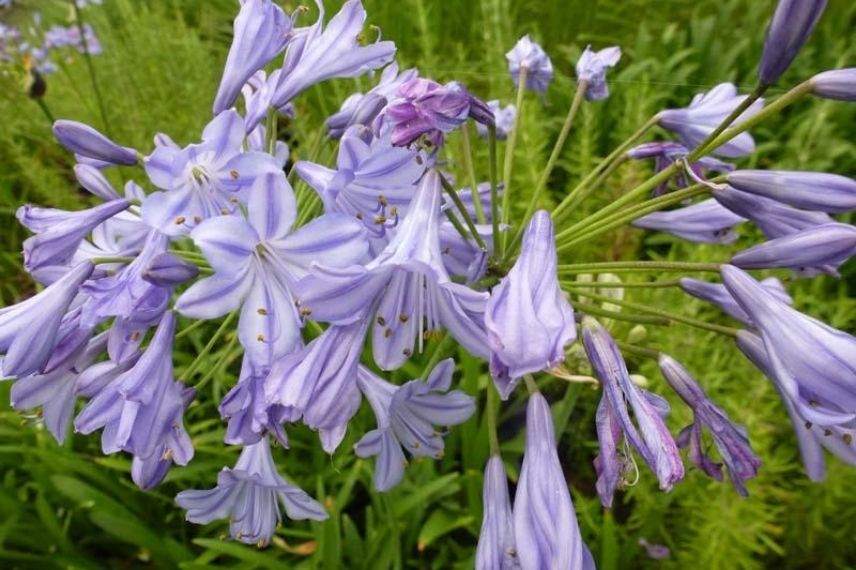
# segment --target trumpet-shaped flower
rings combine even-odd
[[[831,223],[810,228],[757,245],[738,253],[732,257],[731,263],[739,267],[752,269],[782,267],[800,271],[807,270],[811,273],[822,271],[838,277],[838,267],[845,262],[856,253],[856,227],[847,224]]]
[[[476,552],[476,570],[512,570],[520,568],[514,537],[513,518],[506,473],[501,457],[493,454],[489,459],[485,468],[483,490],[483,504],[484,514]]]
[[[392,125],[391,143],[395,146],[408,146],[422,136],[435,147],[442,146],[445,135],[457,128],[467,120],[471,112],[471,97],[468,92],[455,82],[442,85],[429,79],[416,77],[400,85],[396,92],[396,98],[387,106],[384,119]]]
[[[688,294],[716,305],[727,314],[752,328],[753,324],[749,316],[734,299],[723,284],[711,283],[690,278],[681,278],[680,283],[681,288]],[[774,277],[763,279],[760,283],[768,292],[786,304],[791,305],[792,301],[780,280]]]
[[[746,221],[743,217],[732,212],[711,198],[691,205],[664,212],[654,212],[636,219],[631,223],[636,227],[646,229],[663,231],[693,242],[704,243],[732,243],[738,238],[734,227]]]
[[[551,61],[540,45],[532,41],[529,35],[524,35],[506,55],[508,63],[509,72],[515,85],[519,85],[521,72],[525,68],[525,87],[530,90],[542,93],[546,91],[553,77],[553,66]]]
[[[840,175],[817,172],[751,170],[738,170],[728,174],[728,183],[737,190],[766,197],[804,210],[819,211],[831,213],[843,213],[856,209],[856,180]]]
[[[78,122],[66,120],[60,120],[53,123],[53,133],[56,138],[65,148],[79,156],[111,165],[134,165],[138,162],[137,151],[131,148],[120,146],[90,126]]]
[[[595,52],[587,45],[576,64],[576,72],[578,84],[585,81],[586,87],[585,96],[587,100],[593,101],[606,99],[609,94],[606,78],[606,71],[617,64],[621,56],[621,49],[617,46],[608,47]]]

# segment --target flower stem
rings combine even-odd
[[[654,280],[656,281],[634,282],[594,282],[572,281],[560,281],[561,287],[589,289],[614,289],[655,288],[667,288],[680,286],[680,280]]]
[[[531,396],[539,392],[536,382],[531,374],[525,374],[523,377],[527,390]]]
[[[486,224],[486,218],[484,210],[478,190],[478,184],[474,166],[470,134],[469,124],[465,123],[461,128],[461,146],[462,148],[461,159],[469,178],[474,207],[476,218],[479,224]]]
[[[713,141],[717,139],[719,135],[735,121],[739,118],[741,114],[763,95],[768,86],[759,84],[717,127],[698,145],[694,151],[700,151],[699,157],[716,148],[715,146],[710,146]]]
[[[504,190],[502,201],[502,220],[504,224],[508,223],[510,212],[510,192],[514,161],[514,153],[523,115],[523,106],[527,75],[527,69],[525,66],[520,69],[516,99],[516,115],[513,127],[509,133],[505,151],[503,172]],[[503,236],[502,243],[502,250],[498,254],[500,258],[504,256],[504,252],[507,241],[507,236]]]
[[[447,350],[454,342],[454,338],[448,332],[444,332],[443,337],[439,342],[430,357],[423,370],[422,379],[427,379],[427,377],[443,356]]]
[[[498,185],[497,178],[497,146],[496,129],[495,125],[488,126],[489,135],[488,139],[489,143],[489,171],[491,200],[492,234],[495,256],[499,251],[500,238]]]
[[[53,114],[45,102],[42,98],[36,98],[34,100],[50,123],[52,125],[56,120]]]
[[[615,342],[622,351],[651,359],[658,360],[660,356],[660,352],[656,350],[650,349],[632,344],[619,341]]]
[[[277,134],[278,110],[272,107],[268,112],[266,129],[267,143],[267,150],[270,155],[275,156],[276,152]]]
[[[450,197],[463,218],[472,237],[482,251],[487,251],[487,248],[466,208],[456,190],[441,173],[438,172],[443,188]],[[474,200],[479,199],[475,195]],[[465,234],[463,237],[467,237]]]
[[[73,8],[75,19],[75,23],[81,38],[85,62],[87,66],[90,79],[98,105],[105,132],[109,136],[111,135],[110,130],[110,125],[107,117],[106,108],[96,76],[89,45],[85,35],[85,31],[80,9],[77,4],[76,0],[69,0]]]
[[[95,265],[113,263],[127,263],[131,262],[135,259],[134,257],[120,256],[106,256],[104,257],[94,257],[90,259],[91,263]]]
[[[237,311],[230,312],[215,332],[210,338],[208,342],[199,353],[195,359],[187,366],[178,381],[184,383],[193,376],[201,364],[203,359],[210,353],[214,346],[227,331],[239,312]]]
[[[670,325],[670,320],[660,316],[642,315],[626,314],[622,312],[612,311],[587,303],[578,300],[573,303],[574,308],[588,315],[641,324],[666,326]],[[588,293],[580,293],[574,292],[575,295],[579,295],[585,297],[589,297]]]
[[[599,262],[558,265],[558,273],[605,273],[623,270],[677,272],[687,271],[710,272],[719,273],[722,264],[712,263],[681,262],[641,261],[617,261],[615,262]]]

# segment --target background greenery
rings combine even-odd
[[[369,411],[361,410],[337,454],[325,456],[311,431],[293,428],[291,450],[274,450],[281,471],[324,501],[332,517],[325,523],[285,523],[265,551],[224,540],[226,524],[188,525],[171,499],[179,489],[211,487],[221,466],[233,464],[237,450],[224,446],[216,403],[235,381],[240,355],[229,342],[215,347],[191,383],[206,382],[186,418],[198,455],[188,468],[173,469],[166,482],[150,494],[138,491],[128,478],[129,460],[124,456],[102,457],[97,437],[73,436],[60,448],[34,417],[8,408],[8,382],[0,390],[0,567],[104,568],[232,566],[322,568],[470,568],[481,517],[481,477],[487,445],[482,415],[451,431],[442,461],[414,461],[400,487],[381,495],[371,489],[371,464],[354,458],[350,446],[374,423]],[[572,63],[587,42],[599,47],[616,43],[625,51],[607,102],[585,105],[550,186],[551,200],[561,196],[599,159],[661,107],[683,105],[695,93],[728,79],[749,90],[773,0],[365,0],[371,22],[397,43],[401,62],[440,80],[460,79],[480,96],[508,101],[514,96],[502,56],[522,33],[531,33],[551,55],[558,75],[545,99],[528,98],[519,147],[515,204],[522,208],[551,148],[572,94]],[[618,496],[611,514],[599,508],[591,462],[596,450],[593,413],[599,394],[589,387],[543,376],[539,383],[555,407],[560,453],[577,508],[581,529],[601,568],[844,568],[855,564],[856,472],[831,459],[826,483],[812,484],[802,474],[792,430],[775,392],[724,337],[678,327],[648,330],[644,344],[663,348],[684,362],[732,417],[745,424],[765,466],[745,499],[689,467],[686,480],[668,495],[658,491],[651,474],[643,469],[637,485]],[[164,131],[182,144],[194,141],[207,120],[230,36],[235,0],[107,0],[84,13],[101,38],[105,53],[94,60],[114,138],[146,152],[156,131]],[[17,75],[0,74],[0,298],[5,305],[31,293],[34,286],[20,270],[20,243],[27,235],[14,221],[14,210],[26,200],[59,207],[80,207],[89,199],[73,184],[71,157],[52,141],[49,124],[36,105],[22,95]],[[744,164],[855,173],[854,105],[816,101],[801,104],[755,131],[760,150]],[[564,261],[655,258],[704,261],[727,259],[729,248],[691,245],[663,236],[624,229],[582,246]],[[793,83],[822,69],[855,63],[856,3],[832,0],[820,26],[781,84]],[[856,328],[855,280],[852,262],[840,282],[826,277],[792,285],[796,306],[847,331]],[[49,77],[46,101],[56,116],[102,125],[82,59],[63,60],[60,72]],[[299,99],[297,123],[281,129],[297,156],[306,157],[320,122],[364,79],[329,83]],[[523,399],[504,407],[501,425],[504,456],[514,477],[522,449]],[[633,292],[627,298],[726,322],[714,309],[674,291]],[[30,0],[0,14],[3,21],[22,24],[38,6],[48,22],[68,18],[66,3]],[[584,209],[604,203],[648,174],[648,164],[625,165]],[[195,358],[218,323],[188,335],[177,345],[176,366],[179,373]],[[460,387],[474,394],[487,383],[486,371],[478,362],[460,354]],[[654,391],[669,395],[652,362],[630,360],[631,368],[647,376]],[[652,562],[638,543],[641,538],[670,547],[671,559]],[[675,431],[690,421],[690,413],[670,396],[675,407],[669,423]],[[392,376],[398,381],[420,372],[419,362]],[[121,169],[114,180],[143,177],[138,170]],[[487,173],[484,148],[479,147],[477,169]],[[323,146],[320,157],[332,157],[333,145]],[[628,328],[614,324],[615,334],[624,335]]]

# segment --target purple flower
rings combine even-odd
[[[259,70],[249,78],[241,89],[245,104],[245,127],[248,133],[261,133],[265,131],[264,126],[260,124],[266,117],[271,104],[274,87],[278,79],[281,70],[275,70],[269,77],[264,70]],[[277,110],[280,115],[291,118],[295,117],[295,110],[292,103],[288,103]],[[259,150],[267,150],[263,148]]]
[[[466,283],[471,284],[482,278],[486,271],[489,258],[493,251],[492,240],[492,226],[488,224],[476,224],[476,230],[486,244],[487,249],[483,250],[471,239],[465,239],[454,227],[451,222],[443,222],[440,231],[440,242],[444,265],[447,271],[451,275],[464,278]]]
[[[234,22],[234,33],[222,78],[213,107],[213,113],[216,115],[232,106],[245,83],[250,77],[283,51],[290,37],[293,23],[280,7],[269,0],[242,0],[241,8]]]
[[[135,165],[138,160],[136,150],[126,147],[121,147],[90,126],[75,121],[59,120],[53,124],[53,134],[66,149],[78,155],[107,163],[111,165]]]
[[[856,67],[829,70],[816,75],[811,79],[814,94],[822,98],[846,101],[856,101]]]
[[[738,238],[734,228],[746,219],[732,212],[721,205],[715,199],[708,199],[698,203],[668,211],[651,213],[634,220],[631,224],[638,228],[663,231],[693,242],[702,243],[732,243]]]
[[[186,520],[198,524],[206,524],[221,518],[230,519],[230,536],[244,543],[265,546],[273,535],[277,524],[281,521],[280,501],[288,517],[294,520],[325,520],[328,516],[323,507],[300,488],[287,482],[278,474],[267,437],[257,443],[244,447],[234,468],[224,468],[218,476],[217,487],[209,490],[187,490],[176,495],[176,503],[187,511]]]
[[[658,114],[660,126],[677,134],[684,146],[693,150],[748,96],[737,94],[737,89],[732,83],[721,83],[706,93],[699,93],[693,98],[688,107],[680,109],[667,109]],[[714,154],[730,158],[745,156],[754,151],[754,141],[749,133],[744,132],[714,150]],[[758,99],[732,123],[736,125],[756,114],[763,106],[763,99]]]
[[[856,419],[856,338],[800,313],[769,293],[749,275],[736,267],[726,265],[721,269],[724,282],[730,293],[750,317],[763,341],[769,363],[769,370],[803,417],[822,426],[846,425]]]
[[[728,183],[737,190],[766,197],[800,209],[833,213],[843,213],[856,209],[856,180],[839,175],[815,172],[744,170],[737,170],[728,175]]]
[[[247,220],[237,216],[221,216],[207,220],[194,229],[191,236],[215,271],[214,275],[194,284],[176,301],[176,310],[191,318],[214,319],[242,306],[238,328],[239,340],[255,366],[268,368],[274,360],[294,349],[300,341],[301,318],[292,298],[292,291],[297,281],[306,274],[311,264],[317,260],[338,268],[362,261],[368,251],[362,224],[339,214],[327,214],[293,232],[297,209],[294,194],[283,172],[259,176],[249,193]]]
[[[100,170],[90,165],[84,164],[77,164],[74,168],[75,176],[81,186],[89,192],[107,202],[119,199],[119,195],[107,179]]]
[[[690,151],[681,144],[671,141],[660,141],[656,142],[644,143],[627,151],[626,157],[636,160],[655,158],[654,171],[658,173],[670,166],[675,162],[686,158]],[[735,169],[733,165],[710,156],[706,156],[698,159],[690,165],[693,172],[698,178],[704,178],[706,170],[721,173],[730,172]],[[675,182],[678,187],[683,188],[695,183],[691,177],[682,172],[675,177]],[[665,181],[654,190],[653,195],[658,196],[667,193],[670,189],[669,184]]]
[[[470,114],[471,98],[468,92],[456,83],[440,84],[431,80],[416,77],[400,85],[396,93],[396,97],[386,109],[385,118],[392,126],[392,134],[391,141],[394,146],[408,146],[422,136],[435,147],[442,146],[445,134],[451,132],[466,121]]]
[[[142,218],[151,226],[170,236],[185,234],[206,219],[234,212],[239,201],[239,191],[247,189],[260,175],[282,172],[273,157],[263,152],[243,152],[243,144],[245,133],[244,122],[235,110],[231,109],[218,114],[204,129],[201,143],[189,145],[182,150],[173,144],[158,146],[145,160],[145,169],[152,183],[165,192],[156,192],[146,197],[142,207]]]
[[[587,46],[576,64],[576,73],[578,83],[586,82],[586,99],[591,101],[607,99],[609,92],[606,79],[606,71],[617,64],[621,56],[621,49],[617,46],[605,48],[596,52],[591,50],[590,46]]]
[[[767,29],[764,49],[758,69],[758,77],[760,84],[765,86],[774,84],[790,65],[803,45],[807,40],[824,10],[827,4],[826,0],[780,0]]]
[[[550,59],[541,47],[530,39],[529,35],[524,35],[506,55],[510,74],[515,85],[519,85],[519,79],[522,69],[526,68],[526,88],[541,93],[546,91],[553,77],[553,67]]]
[[[222,399],[219,406],[220,416],[228,421],[224,442],[231,445],[251,445],[258,442],[267,432],[271,433],[283,447],[288,447],[287,435],[280,424],[286,419],[286,412],[281,406],[269,405],[265,398],[265,386],[268,376],[268,370],[259,371],[244,354],[239,381]]]
[[[603,395],[597,414],[598,439],[601,445],[601,452],[594,462],[598,475],[597,489],[604,506],[609,507],[615,490],[619,483],[625,463],[619,455],[619,445],[624,437],[635,448],[656,475],[662,490],[670,490],[674,484],[683,478],[684,470],[677,447],[663,420],[669,409],[668,403],[663,399],[635,385],[630,378],[626,365],[615,342],[606,330],[596,320],[586,317],[583,322],[583,343],[596,377],[600,380],[603,388]],[[640,430],[632,422],[627,408],[628,403],[632,409]]]
[[[490,368],[501,397],[507,399],[521,376],[551,368],[564,361],[565,346],[576,340],[576,326],[574,322],[573,309],[558,284],[557,261],[552,222],[548,212],[541,210],[535,213],[523,237],[521,254],[508,274],[492,291],[485,313],[485,321],[491,353]]]
[[[644,538],[640,538],[637,543],[644,548],[647,556],[653,560],[662,560],[670,558],[671,552],[667,546],[660,544],[651,543]]]
[[[324,9],[320,1],[316,2],[319,9],[319,19],[313,26],[296,30],[286,52],[284,64],[278,78],[272,98],[272,106],[281,108],[306,89],[326,79],[355,77],[392,62],[395,52],[395,44],[389,41],[379,41],[363,47],[358,42],[366,16],[361,0],[348,0],[327,25],[323,26]]]
[[[549,405],[540,393],[530,394],[527,406],[526,423],[526,441],[522,466],[515,496],[513,512],[514,524],[514,534],[520,566],[526,569],[554,568],[559,569],[594,569],[594,564],[580,534],[575,512],[557,453],[553,423]]]
[[[515,124],[517,112],[515,107],[512,103],[502,108],[498,100],[491,100],[486,103],[487,107],[491,110],[496,128],[496,136],[498,140],[505,140]],[[487,138],[489,134],[489,130],[487,126],[481,123],[477,123],[476,127],[479,134],[482,138]]]
[[[749,316],[734,299],[723,284],[710,283],[690,278],[681,278],[680,283],[681,288],[688,294],[716,305],[727,314],[752,328],[753,324]],[[788,305],[792,305],[792,300],[779,279],[771,277],[763,280],[760,283],[769,293]]]
[[[812,481],[822,481],[825,477],[825,463],[823,451],[824,447],[843,461],[856,467],[856,449],[853,445],[855,434],[853,428],[836,425],[826,426],[820,425],[806,419],[800,412],[797,405],[782,384],[773,369],[767,354],[764,341],[756,335],[747,331],[738,331],[737,346],[750,360],[773,384],[780,396],[792,423],[806,472]]]
[[[837,268],[856,253],[856,227],[840,223],[832,223],[814,227],[783,237],[771,240],[742,251],[732,257],[731,263],[739,267],[751,269],[783,267],[799,271],[808,270],[810,275],[820,270],[838,277]]]
[[[475,355],[485,357],[488,353],[482,321],[487,294],[475,291],[451,281],[444,266],[439,243],[439,226],[441,181],[437,172],[430,169],[422,179],[406,217],[385,249],[367,265],[338,269],[316,265],[311,275],[301,280],[296,296],[303,311],[319,321],[348,325],[372,315],[372,348],[375,362],[384,370],[397,368],[412,355],[415,345],[421,350],[424,330],[446,328],[461,345]]]
[[[505,469],[501,457],[493,454],[489,459],[485,468],[483,490],[483,502],[484,514],[476,552],[476,570],[513,570],[520,567],[515,544],[512,512]]]
[[[447,359],[437,364],[425,380],[413,380],[401,386],[397,386],[381,379],[364,367],[359,367],[357,381],[360,389],[368,400],[374,412],[378,427],[365,435],[354,447],[356,454],[363,458],[377,456],[373,480],[376,490],[386,491],[398,484],[402,478],[406,461],[401,447],[405,447],[413,457],[442,457],[444,446],[442,435],[436,430],[435,425],[450,426],[464,423],[473,413],[476,407],[473,398],[458,390],[449,391],[454,369],[454,360]]]
[[[63,317],[77,294],[80,286],[93,273],[93,264],[84,261],[69,270],[60,278],[36,295],[15,305],[0,309],[0,353],[4,353],[5,357],[2,361],[2,375],[20,377],[39,372],[47,363],[58,340],[58,333]]]
[[[667,355],[660,354],[659,365],[664,377],[681,398],[693,411],[694,422],[683,430],[678,437],[679,446],[684,447],[689,446],[690,459],[709,476],[719,481],[723,478],[721,466],[705,454],[702,443],[702,430],[708,430],[729,474],[731,481],[737,492],[743,496],[748,496],[744,481],[755,477],[761,465],[761,461],[752,450],[744,427],[733,423],[724,411],[712,402],[704,391],[682,365]]]
[[[189,264],[173,254],[167,252],[163,252],[153,257],[142,275],[142,278],[152,284],[161,287],[172,287],[194,279],[198,276],[199,270],[196,265]]]

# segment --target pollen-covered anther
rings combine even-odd
[[[260,342],[265,342],[265,336],[262,334],[258,334],[257,339]]]
[[[234,180],[237,180],[239,177],[239,173],[237,170],[233,169],[229,172],[230,177]]]
[[[185,223],[186,219],[184,216],[178,216],[175,220],[175,224],[177,225],[181,225]]]
[[[386,320],[382,316],[378,316],[377,319],[377,321],[378,325],[383,326],[387,325],[386,324]]]
[[[259,315],[266,316],[268,313],[266,309],[264,308],[259,308],[258,307],[257,312]]]

